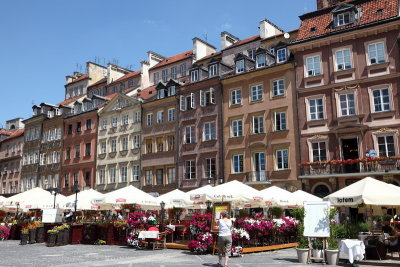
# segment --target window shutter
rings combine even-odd
[[[180,96],[180,110],[183,111],[185,110],[185,104],[184,97],[182,96]]]
[[[215,104],[215,95],[214,90],[215,92],[214,88],[211,87],[210,90],[210,103]]]
[[[193,108],[194,110],[195,106],[195,97],[194,93],[191,93],[191,108]]]
[[[204,107],[205,105],[205,101],[206,103],[205,99],[205,95],[203,90],[200,90],[200,106]]]

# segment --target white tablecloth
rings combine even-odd
[[[173,231],[175,231],[176,228],[175,225],[167,225],[166,227],[172,230]]]
[[[340,247],[341,254],[342,253],[348,255],[349,262],[352,263],[356,260],[364,260],[365,248],[364,242],[360,240],[350,239],[344,239],[346,240],[341,240]]]
[[[141,231],[138,236],[139,239],[153,238],[155,238],[153,239],[158,238],[159,231]]]

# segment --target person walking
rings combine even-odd
[[[218,221],[219,234],[218,237],[218,253],[219,261],[217,266],[220,267],[228,267],[228,264],[229,256],[231,253],[232,239],[232,235],[231,231],[232,223],[227,212],[223,211],[222,213],[221,211],[221,217]],[[224,264],[225,265],[222,265],[223,257],[225,257]]]

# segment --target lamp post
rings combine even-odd
[[[72,191],[75,192],[75,196],[74,211],[74,222],[76,221],[76,217],[77,203],[77,195],[80,191],[80,185],[78,184],[74,184],[72,187]]]
[[[18,219],[18,215],[19,207],[20,205],[18,201],[16,204],[17,209],[16,210],[16,214],[15,218]]]
[[[161,201],[160,203],[161,211],[161,218],[160,231],[162,232],[164,229],[164,220],[165,206],[165,202]]]
[[[209,200],[208,199],[205,203],[207,208],[207,213],[211,212],[210,211],[211,206],[212,202]]]
[[[54,200],[53,207],[55,210],[56,204],[56,196],[60,191],[59,189],[55,187],[50,187],[52,188],[48,188],[47,191],[48,191],[52,194],[54,194]]]

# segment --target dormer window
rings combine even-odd
[[[278,49],[276,52],[277,63],[285,62],[287,59],[287,49],[285,48],[280,48],[282,49]]]
[[[53,111],[48,111],[47,114],[48,118],[52,118],[54,115]]]
[[[199,70],[193,70],[189,73],[191,73],[191,82],[195,82],[198,81],[199,77]]]
[[[244,59],[243,59],[236,61],[236,73],[240,73],[244,72]]]
[[[175,95],[176,91],[175,86],[169,86],[167,90],[168,90],[167,93],[168,91],[168,96],[172,96]]]
[[[265,54],[260,54],[256,56],[256,67],[258,68],[265,67],[266,65],[266,58]]]
[[[160,99],[165,98],[165,90],[163,89],[161,89],[157,91],[157,99]]]
[[[347,12],[339,14],[337,16],[337,25],[335,26],[343,26],[349,24],[350,22],[351,15],[350,12]]]
[[[357,12],[354,6],[354,5],[345,3],[338,6],[334,9],[332,10],[333,16],[333,26],[335,27],[339,27],[347,25],[355,22]]]
[[[218,64],[213,64],[209,66],[209,77],[213,77],[218,76]]]

